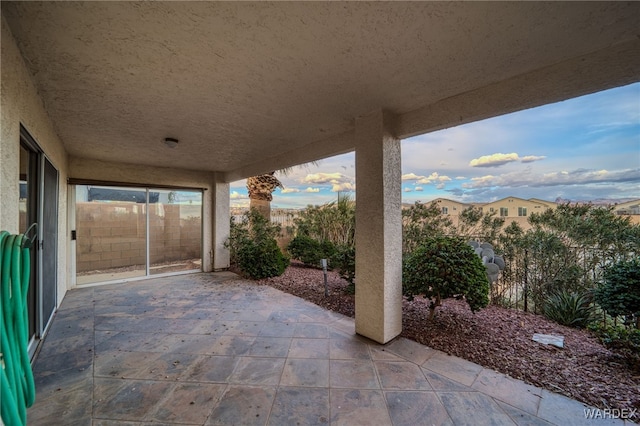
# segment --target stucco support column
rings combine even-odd
[[[230,187],[229,183],[216,181],[213,188],[214,192],[213,223],[213,270],[215,271],[229,268],[230,262],[229,251],[223,246],[230,233]]]
[[[355,145],[356,149],[356,264],[355,323],[357,333],[383,344],[400,334],[402,330],[402,244],[401,211],[401,154],[400,141],[392,134],[392,117],[381,111],[356,119]]]

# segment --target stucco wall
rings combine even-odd
[[[549,208],[548,205],[543,204],[522,199],[515,197],[509,197],[483,206],[483,212],[490,212],[492,207],[499,217],[501,208],[508,208],[508,218],[519,217],[518,210],[519,207],[526,208],[526,217],[530,216],[533,213],[541,213]]]
[[[1,27],[1,49],[0,148],[0,229],[15,233],[19,231],[19,163],[20,141],[20,123],[26,128],[52,163],[59,170],[58,227],[58,288],[57,295],[59,304],[67,289],[69,247],[67,241],[67,179],[68,163],[67,154],[45,109],[12,35],[2,16]]]

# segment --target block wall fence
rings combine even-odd
[[[136,265],[145,265],[146,237],[146,205],[127,203],[98,203],[86,202],[76,204],[77,257],[76,272],[83,272],[116,268],[124,268]],[[201,254],[201,206],[196,205],[149,204],[150,265],[200,258]]]

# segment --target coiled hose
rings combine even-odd
[[[23,235],[11,235],[5,231],[0,231],[0,238],[0,415],[5,426],[26,425],[26,411],[33,403],[35,399],[35,385],[28,352],[28,325],[27,294],[30,276],[30,247],[26,244],[27,238]]]

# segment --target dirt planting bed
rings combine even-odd
[[[470,310],[464,301],[445,300],[432,321],[428,321],[428,302],[421,297],[411,302],[403,300],[403,336],[428,346],[468,360],[532,384],[567,396],[600,408],[640,409],[640,372],[637,365],[632,365],[621,355],[604,347],[592,332],[562,326],[548,320],[543,316],[495,306],[490,306],[474,314]],[[258,281],[261,285],[267,285],[297,296],[331,310],[353,317],[355,313],[354,296],[343,292],[347,284],[336,272],[328,272],[329,297],[325,297],[322,271],[293,263],[282,276]],[[561,349],[533,341],[532,337],[535,333],[563,335],[565,348]]]

